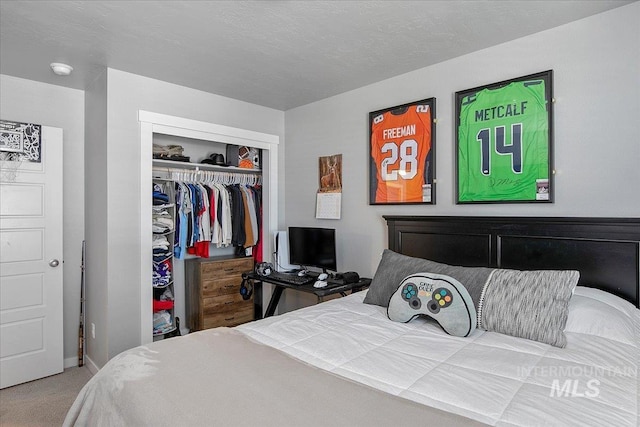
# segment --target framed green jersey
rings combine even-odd
[[[539,73],[463,91],[456,92],[457,131],[456,135],[457,203],[488,203],[553,202],[552,127],[553,108],[552,97],[552,70]]]

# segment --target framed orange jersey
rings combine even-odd
[[[435,127],[434,123],[435,113],[435,97],[369,113],[370,147],[370,204],[435,204]]]

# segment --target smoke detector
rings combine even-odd
[[[50,66],[53,71],[56,75],[65,76],[66,76],[70,75],[74,68],[69,65],[62,63],[51,63]]]

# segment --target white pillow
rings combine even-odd
[[[640,330],[640,309],[635,308],[631,303],[614,295],[598,289],[577,286],[569,304],[569,311],[565,333],[578,333],[597,336],[636,346],[638,345],[637,331]]]

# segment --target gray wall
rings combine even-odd
[[[65,367],[74,366],[77,362],[78,334],[80,298],[80,281],[81,249],[84,233],[84,91],[65,88],[4,75],[0,75],[0,119],[34,123],[63,129],[63,219],[64,235],[63,239],[64,261],[63,271],[64,349]]]
[[[288,111],[285,116],[287,146],[286,155],[286,225],[311,225],[337,228],[339,270],[355,270],[369,277],[374,273],[382,250],[387,246],[386,224],[381,216],[386,214],[433,215],[596,216],[640,216],[640,144],[638,140],[638,119],[640,115],[640,2],[530,36],[476,52]],[[555,204],[454,205],[454,162],[455,92],[549,69],[554,69],[555,113]],[[429,97],[437,97],[437,204],[433,206],[368,206],[368,112]],[[343,153],[343,185],[342,220],[314,220],[315,192],[318,186],[318,156]],[[286,310],[315,301],[287,293]]]

